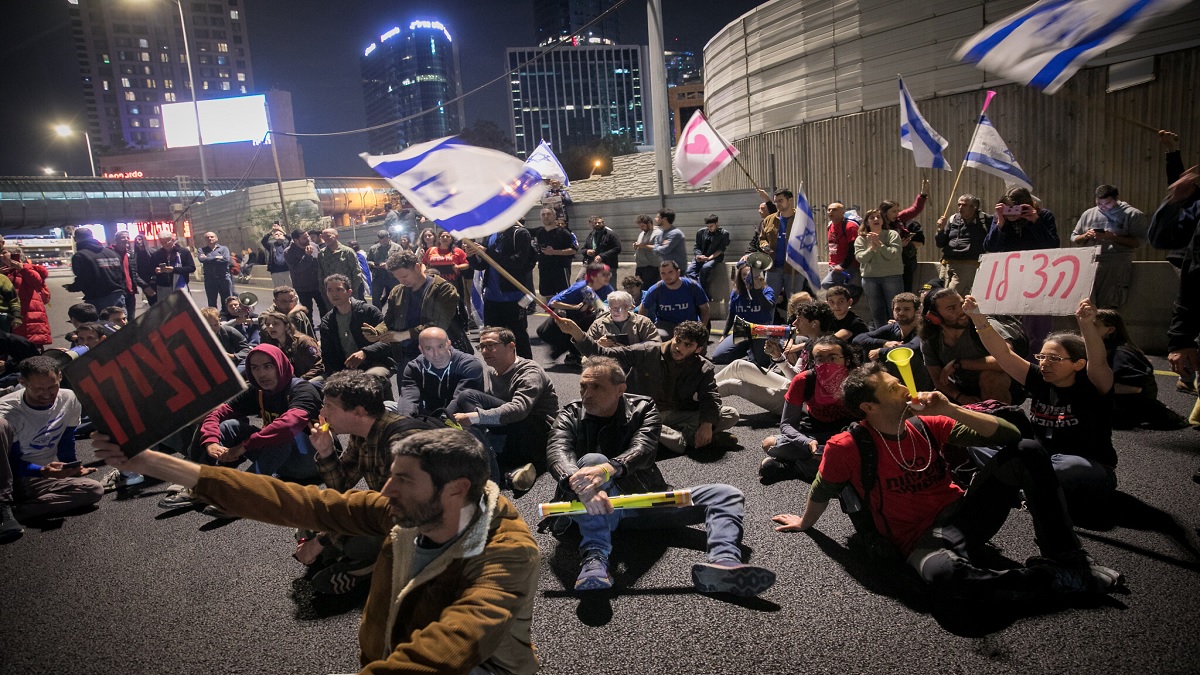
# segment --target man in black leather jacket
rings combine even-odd
[[[708,562],[692,566],[692,581],[700,592],[725,592],[748,597],[762,593],[775,582],[775,574],[769,570],[743,563],[739,544],[743,534],[744,496],[739,489],[723,484],[709,484],[690,487],[693,506],[614,510],[609,496],[670,489],[654,462],[662,423],[650,398],[625,393],[625,374],[619,363],[610,358],[592,357],[580,378],[581,399],[566,406],[556,419],[547,451],[548,468],[559,482],[559,497],[579,500],[586,506],[587,515],[574,516],[582,535],[583,564],[574,588],[578,591],[611,589],[614,580],[608,570],[608,559],[612,550],[611,533],[625,522],[627,528],[650,529],[680,527],[702,522],[706,523]]]

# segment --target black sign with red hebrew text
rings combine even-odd
[[[180,290],[164,297],[134,321],[70,364],[64,371],[75,393],[98,430],[112,437],[126,455],[131,457],[166,438],[245,390],[248,386],[226,354],[188,294]]]

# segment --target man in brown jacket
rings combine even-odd
[[[489,479],[489,460],[481,445],[469,434],[452,428],[418,432],[393,445],[391,474],[381,492],[360,491],[336,492],[218,467],[202,466],[150,450],[127,459],[103,434],[92,435],[97,456],[117,468],[177,482],[228,513],[288,527],[362,535],[388,535],[379,554],[359,629],[361,672],[372,674],[414,672],[468,673],[477,668],[494,674],[533,673],[539,668],[529,632],[540,558],[536,543],[517,511]]]

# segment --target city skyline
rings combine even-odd
[[[390,25],[422,17],[436,17],[455,27],[455,39],[460,41],[464,91],[468,92],[505,72],[505,48],[535,44],[534,0],[495,0],[485,18],[477,12],[478,4],[462,0],[414,3],[400,12],[387,0],[351,0],[331,13],[327,4],[313,1],[258,0],[247,8],[245,18],[254,48],[254,81],[258,93],[275,88],[293,93],[296,129],[304,134],[346,131],[367,126],[359,63],[365,46]],[[55,1],[4,3],[0,16],[6,46],[0,52],[0,91],[9,99],[26,103],[0,111],[0,128],[6,141],[0,146],[0,175],[35,175],[45,165],[74,174],[88,174],[86,150],[81,139],[55,139],[51,125],[64,122],[82,130],[84,107],[68,14],[68,0]],[[663,0],[667,49],[701,51],[704,44],[717,30],[760,3],[754,2],[691,2]],[[356,154],[367,149],[366,133],[301,139],[309,175],[370,175]],[[465,99],[466,126],[485,119],[507,130],[511,113],[504,83],[496,83]],[[623,43],[645,45],[645,3],[632,1],[620,10]]]

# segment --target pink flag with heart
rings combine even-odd
[[[674,159],[674,168],[677,175],[693,186],[698,186],[710,180],[713,175],[734,160],[738,153],[737,149],[720,136],[704,116],[701,111],[697,110],[682,131],[676,149]]]

